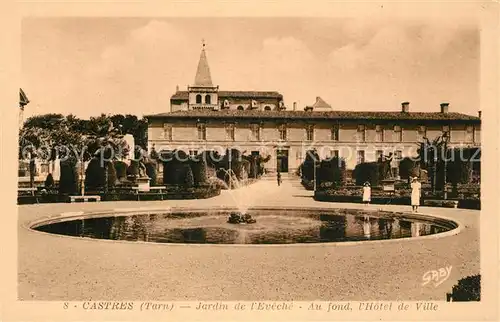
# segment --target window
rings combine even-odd
[[[266,106],[265,105],[264,110],[269,111],[271,111],[271,107],[270,106]]]
[[[252,139],[256,141],[260,141],[260,124],[251,124]]]
[[[382,161],[383,155],[383,150],[376,150],[376,161]]]
[[[339,141],[339,126],[334,126],[331,131],[331,140],[335,141]]]
[[[333,157],[338,158],[339,158],[339,150],[333,150]]]
[[[49,164],[47,163],[42,163],[44,164],[40,164],[40,173],[45,174],[45,173],[49,173]]]
[[[163,138],[166,140],[171,141],[172,139],[172,126],[169,124],[164,124],[163,127]]]
[[[189,154],[192,158],[193,157],[198,155],[198,151],[196,150],[189,150]]]
[[[366,138],[366,134],[365,127],[364,125],[358,125],[357,133],[357,137],[358,141],[365,142]]]
[[[235,131],[234,124],[230,123],[231,124],[226,124],[226,139],[229,140],[234,141],[235,139]]]
[[[306,140],[309,141],[313,141],[314,139],[314,126],[312,125],[308,125],[306,128]]]
[[[383,130],[382,126],[378,125],[376,125],[376,133],[375,140],[378,142],[383,142],[384,140],[383,134]]]
[[[426,127],[424,126],[419,126],[417,130],[417,139],[418,141],[422,141],[425,137],[427,137],[426,131]]]
[[[197,104],[201,104],[202,102],[202,97],[199,93],[197,96],[196,94],[196,102]]]
[[[244,107],[240,105],[240,106],[237,107],[238,110],[244,110]]]
[[[207,104],[211,104],[211,96],[207,94],[205,97],[205,103]]]
[[[206,140],[206,124],[202,123],[199,123],[197,126],[198,136],[198,140]]]
[[[365,151],[361,150],[360,150],[358,151],[357,152],[357,164],[359,164],[365,162]]]
[[[465,141],[469,143],[475,142],[474,141],[474,127],[472,126],[466,126],[465,133]]]
[[[287,140],[287,132],[286,125],[282,124],[284,125],[280,125],[278,129],[279,133],[279,136],[280,140],[284,140],[283,141]]]
[[[403,132],[401,126],[397,125],[395,125],[394,128],[394,141],[398,142],[402,142],[403,140]]]

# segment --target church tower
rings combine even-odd
[[[203,41],[203,47],[201,52],[196,74],[194,84],[188,87],[189,97],[188,108],[189,110],[198,109],[206,109],[213,110],[218,109],[218,86],[213,85],[205,50],[205,44]]]

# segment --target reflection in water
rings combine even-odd
[[[133,241],[147,241],[161,243],[198,243],[221,244],[276,244],[333,242],[386,239],[421,236],[439,233],[450,229],[432,223],[401,219],[380,212],[377,216],[358,213],[352,211],[347,212],[314,214],[309,212],[254,211],[250,213],[258,222],[250,225],[232,225],[226,223],[228,213],[223,212],[213,213],[190,213],[156,214],[121,216],[68,221],[41,226],[35,229],[51,233],[92,238]]]

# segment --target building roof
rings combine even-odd
[[[475,116],[452,112],[445,113],[437,112],[410,112],[406,113],[398,112],[350,111],[330,111],[326,112],[314,111],[292,111],[288,110],[280,111],[237,110],[220,110],[216,111],[210,110],[191,110],[189,111],[178,111],[145,116],[149,118],[180,119],[241,119],[296,120],[368,120],[402,121],[404,120],[425,121],[472,121],[475,123],[480,123],[480,118]]]
[[[220,99],[229,98],[247,98],[251,99],[256,98],[264,98],[283,99],[283,95],[275,91],[218,91],[218,95]],[[178,91],[172,95],[171,100],[176,100],[187,101],[189,98],[189,91]]]
[[[321,97],[316,97],[316,101],[312,106],[313,110],[318,110],[316,109],[322,110],[326,110],[324,109],[331,110],[331,105],[330,105],[324,101]]]
[[[195,86],[206,87],[213,87],[210,71],[204,47],[201,52],[199,61],[195,78],[194,84]]]

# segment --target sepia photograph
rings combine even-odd
[[[20,72],[18,124],[9,126],[13,137],[17,126],[17,302],[56,301],[88,311],[110,310],[179,311],[213,312],[231,310],[236,300],[248,311],[273,312],[293,310],[332,312],[371,312],[403,310],[405,300],[417,311],[438,311],[438,306],[483,301],[481,248],[482,180],[491,174],[482,161],[482,141],[495,139],[482,128],[481,88],[482,30],[479,19],[467,17],[447,19],[443,10],[439,15],[307,16],[216,17],[100,16],[23,16],[20,28]]]

